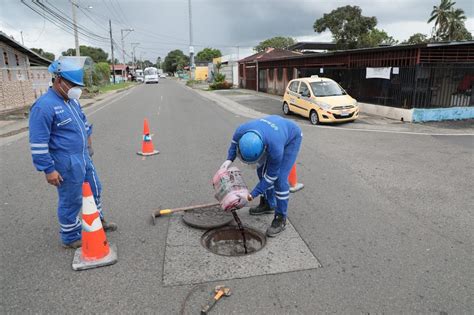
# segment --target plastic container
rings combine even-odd
[[[223,210],[229,210],[236,207],[240,202],[241,196],[247,196],[249,193],[248,188],[244,181],[240,170],[236,167],[231,167],[227,169],[219,169],[214,176],[212,181],[215,192],[215,197],[219,202]]]

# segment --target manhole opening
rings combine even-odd
[[[213,253],[224,256],[242,256],[251,254],[256,252],[263,248],[266,244],[266,236],[262,233],[256,230],[246,227],[244,229],[247,247],[247,253],[245,253],[242,234],[238,227],[232,226],[227,226],[221,228],[210,230],[203,234],[201,238],[201,242],[204,247]]]

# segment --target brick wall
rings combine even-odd
[[[4,43],[0,43],[0,113],[14,110],[31,106],[37,97],[47,91],[48,85],[51,79],[46,67],[30,67],[28,57],[19,51],[9,46]]]
[[[33,89],[33,83],[30,79],[26,80],[17,81],[19,80],[12,81],[8,80],[4,80],[2,73],[0,71],[0,112],[4,112],[31,106],[35,100],[35,95]]]

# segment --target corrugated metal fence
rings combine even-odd
[[[445,65],[437,66],[423,65],[402,67],[392,68],[389,79],[367,78],[366,68],[355,69],[333,68],[306,68],[298,69],[298,77],[307,77],[315,74],[333,79],[346,89],[351,96],[362,102],[402,108],[434,108],[464,106],[474,106],[474,94],[473,90],[474,80],[474,65]]]

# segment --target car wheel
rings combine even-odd
[[[318,114],[317,113],[315,110],[311,110],[310,113],[309,117],[311,124],[316,125],[318,125],[320,123]]]
[[[283,105],[283,113],[286,115],[290,115],[291,113],[291,111],[290,111],[288,103],[284,102]]]

